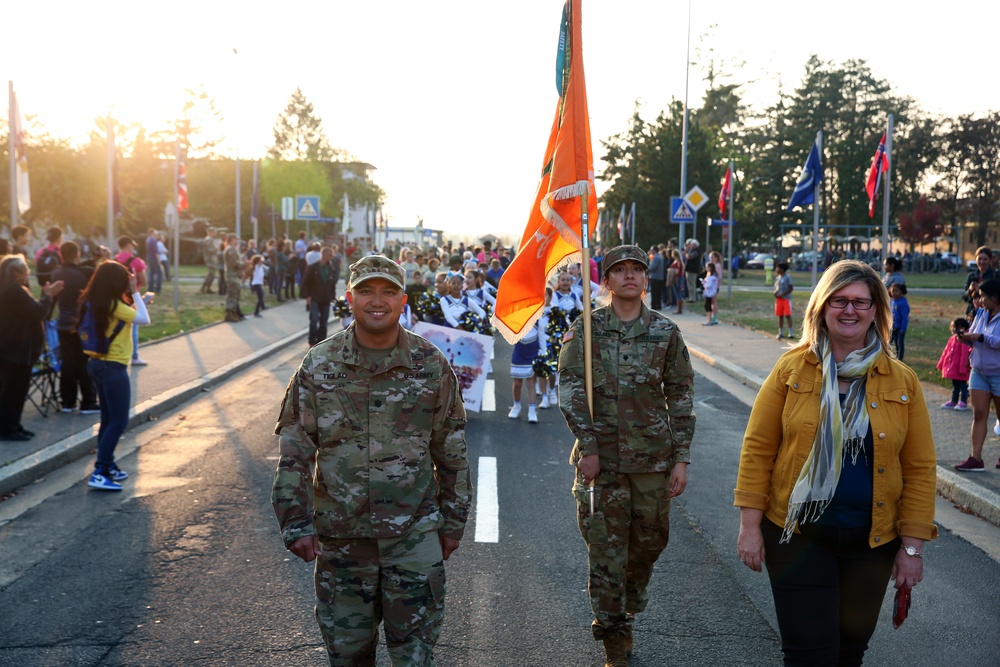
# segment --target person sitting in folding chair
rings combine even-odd
[[[30,439],[34,434],[24,429],[21,423],[21,417],[30,386],[33,364],[43,348],[43,334],[42,323],[52,311],[52,300],[63,290],[63,282],[48,282],[42,289],[43,297],[36,301],[28,289],[30,271],[27,263],[22,255],[8,255],[0,263],[0,320],[5,323],[0,329],[0,441],[24,441]]]

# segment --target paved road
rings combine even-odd
[[[123,443],[123,467],[138,472],[123,495],[90,493],[81,485],[89,460],[61,467],[0,505],[0,665],[320,665],[325,663],[313,617],[310,567],[291,559],[281,545],[267,499],[276,456],[272,425],[284,384],[305,347],[301,341],[192,401],[132,431]],[[584,547],[575,525],[567,457],[572,441],[557,411],[542,411],[539,425],[505,419],[509,388],[503,380],[496,385],[495,410],[471,415],[468,433],[477,501],[466,539],[449,564],[448,616],[438,653],[439,666],[602,665],[600,648],[589,636]],[[739,443],[754,392],[724,373],[698,362],[697,405],[699,416],[689,490],[674,504],[670,543],[653,576],[651,605],[639,620],[634,665],[775,665],[780,658],[766,578],[746,571],[735,557],[736,510],[730,506]],[[928,573],[906,626],[893,632],[886,609],[869,654],[869,664],[997,664],[996,627],[1000,624],[999,557],[1000,530],[941,504],[942,538],[928,546]],[[497,513],[486,500],[492,459],[496,462]],[[494,365],[497,377],[505,377],[510,348],[500,343]],[[496,541],[476,541],[479,526],[498,526]]]

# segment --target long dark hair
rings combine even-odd
[[[82,322],[84,307],[89,307],[93,315],[98,335],[102,339],[108,327],[117,302],[122,302],[131,307],[133,303],[129,290],[129,270],[123,265],[114,261],[105,261],[98,266],[80,297],[80,318]]]

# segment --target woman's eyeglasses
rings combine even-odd
[[[849,299],[845,297],[833,297],[828,300],[827,304],[831,307],[837,309],[845,309],[849,303],[853,306],[855,310],[868,310],[872,308],[875,300],[864,298]]]

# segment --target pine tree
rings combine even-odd
[[[278,117],[273,128],[274,142],[268,153],[269,158],[290,161],[335,161],[340,155],[340,151],[332,148],[322,128],[322,120],[315,112],[313,106],[298,87],[292,94],[285,109]]]

